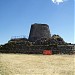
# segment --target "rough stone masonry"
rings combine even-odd
[[[51,37],[49,26],[46,24],[40,24],[34,23],[36,24],[32,24],[31,27],[29,37],[29,41],[32,41],[33,42],[42,38],[46,38],[47,39]]]

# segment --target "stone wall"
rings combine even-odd
[[[37,23],[31,25],[31,27],[29,37],[29,41],[32,41],[33,42],[42,38],[50,38],[51,36],[49,28],[50,27],[46,24],[35,24]]]

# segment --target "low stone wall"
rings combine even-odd
[[[74,46],[68,46],[62,45],[56,46],[52,45],[54,46],[46,46],[48,45],[44,46],[43,45],[41,46],[42,45],[31,46],[17,45],[13,46],[4,46],[4,48],[0,49],[0,53],[20,53],[33,54],[42,54],[43,52],[43,50],[52,50],[52,53],[55,54],[73,54],[74,52],[74,48],[73,50]]]

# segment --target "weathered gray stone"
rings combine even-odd
[[[50,27],[46,24],[40,24],[34,23],[36,24],[33,24],[32,23],[30,32],[29,37],[29,41],[32,41],[33,42],[42,38],[50,38],[51,36],[49,28]]]

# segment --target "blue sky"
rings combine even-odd
[[[12,36],[19,36],[23,35],[27,37],[29,36],[29,32],[30,30],[31,24],[36,23],[43,23],[48,24],[52,35],[54,34],[58,34],[59,35],[67,42],[75,43],[74,36],[75,38],[74,31],[75,26],[74,21],[74,0],[64,0],[66,1],[61,0],[60,1],[62,1],[64,2],[58,3],[53,3],[52,0],[0,0],[0,36],[1,34],[0,39],[0,44],[3,44],[7,42],[11,39]],[[59,1],[60,0],[58,0],[55,1]]]

